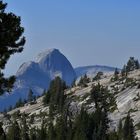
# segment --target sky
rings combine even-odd
[[[105,65],[117,67],[121,68],[124,63],[126,63],[129,57],[132,56],[140,60],[140,0],[3,0],[8,3],[7,12],[12,12],[21,17],[22,26],[26,29],[24,35],[26,38],[26,43],[24,47],[24,51],[20,54],[16,54],[10,58],[5,70],[5,74],[8,75],[15,74],[19,67],[23,62],[29,61],[34,59],[38,53],[50,48],[56,48],[60,50],[68,59],[74,67],[99,64],[100,65]]]

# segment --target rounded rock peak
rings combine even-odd
[[[39,54],[36,58],[35,62],[39,63],[41,60],[45,58],[54,53],[59,53],[61,52],[57,49],[53,48],[49,49],[48,49],[40,53]]]

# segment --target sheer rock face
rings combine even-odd
[[[10,95],[6,94],[0,97],[0,110],[4,110],[2,109],[7,108],[11,105],[15,105],[15,104],[19,98],[26,99],[27,99],[29,89],[32,89],[35,95],[37,96],[42,94],[43,90],[48,88],[50,81],[54,79],[57,76],[61,77],[66,83],[67,85],[71,85],[71,84],[74,80],[76,78],[76,74],[71,64],[67,59],[59,50],[55,49],[49,49],[39,54],[34,61],[26,62],[21,65],[16,74],[17,79],[15,83],[15,86],[12,93]]]
[[[76,77],[75,71],[74,70],[72,66],[65,56],[58,51],[60,50],[54,49],[50,49],[48,50],[43,52],[39,54],[34,62],[29,62],[22,64],[18,71],[16,75],[17,75],[17,79],[25,81],[31,86],[34,85],[40,86],[43,88],[47,88],[51,80],[52,80],[57,76],[61,77],[67,84],[68,85],[70,85]]]
[[[45,73],[48,74],[51,80],[55,78],[56,76],[60,76],[68,85],[70,85],[76,77],[76,74],[72,66],[65,56],[62,54],[56,49],[52,49],[50,50],[39,54],[36,60],[36,61],[39,65],[40,69]]]

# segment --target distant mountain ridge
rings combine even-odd
[[[90,66],[83,66],[75,68],[75,70],[77,77],[78,77],[82,76],[86,74],[91,77],[92,77],[96,74],[98,73],[96,72],[104,72],[102,73],[114,72],[116,68],[108,66],[96,65],[92,65]],[[118,70],[120,70],[119,68]]]

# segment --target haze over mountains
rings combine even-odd
[[[96,73],[100,71],[105,72],[114,72],[115,68],[106,66],[101,66],[97,65],[95,66],[79,67],[74,69],[71,64],[68,60],[59,50],[55,49],[48,49],[37,56],[35,60],[23,63],[18,70],[16,74],[17,80],[16,80],[14,88],[11,94],[5,94],[0,97],[0,106],[1,106],[0,110],[4,110],[2,109],[7,108],[11,105],[15,105],[15,104],[20,97],[22,100],[27,99],[29,90],[32,89],[32,90],[36,96],[40,95],[42,94],[44,89],[48,89],[49,84],[51,80],[58,76],[62,78],[66,83],[66,84],[70,86],[73,81],[77,78],[86,74],[90,76],[92,76],[96,74]]]

